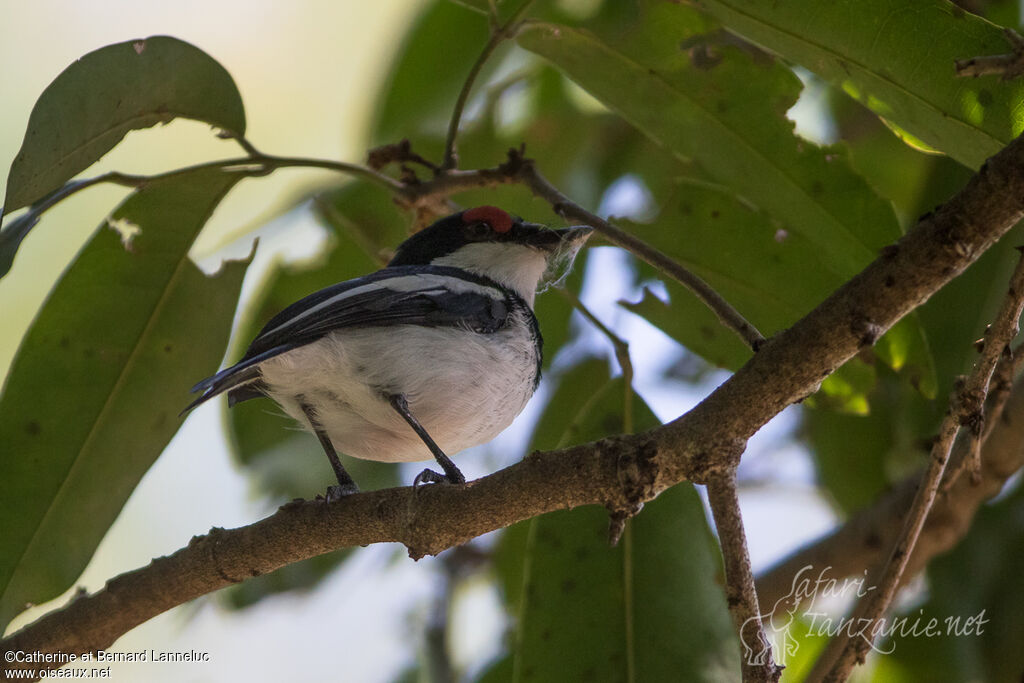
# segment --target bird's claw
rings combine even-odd
[[[338,501],[347,496],[355,494],[359,492],[358,486],[353,483],[349,485],[333,485],[328,487],[326,493],[326,502],[330,503]]]
[[[413,480],[413,488],[417,489],[424,484],[465,484],[465,479],[461,472],[456,471],[454,476],[445,475],[434,471],[428,468],[419,473]]]

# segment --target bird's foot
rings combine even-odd
[[[448,475],[438,473],[428,468],[419,473],[413,480],[413,485],[414,489],[418,489],[422,484],[456,484],[458,485],[465,484],[465,477],[457,470]]]
[[[359,487],[354,483],[343,485],[333,485],[328,487],[327,490],[325,500],[329,503],[335,502],[347,496],[359,493]]]

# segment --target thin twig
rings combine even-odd
[[[519,167],[518,176],[533,193],[549,202],[557,214],[567,219],[581,221],[593,227],[615,244],[628,250],[636,256],[685,286],[716,314],[722,324],[736,332],[749,347],[756,351],[765,340],[759,331],[704,281],[680,264],[652,246],[574,203],[544,178],[530,160],[523,160]]]
[[[633,381],[634,373],[629,350],[629,343],[616,334],[596,317],[575,293],[565,288],[559,288],[558,291],[603,335],[609,340],[613,347],[613,351],[623,373],[624,380],[627,386],[631,386]],[[628,425],[625,430],[626,434],[632,432],[632,426]]]
[[[597,318],[580,300],[576,294],[564,288],[558,289],[593,326],[611,342],[617,360],[623,373],[624,387],[623,434],[630,434],[634,433],[634,399],[633,382],[634,372],[629,350],[629,343],[617,335]],[[609,507],[609,544],[616,546],[626,530],[626,522],[642,509],[639,505],[631,504],[624,507],[615,508]]]
[[[533,161],[522,157],[520,151],[510,149],[508,162],[494,168],[466,171],[448,170],[428,181],[401,182],[368,167],[350,163],[321,159],[275,156],[260,152],[247,140],[242,147],[256,154],[246,157],[208,162],[153,175],[135,175],[112,172],[88,179],[69,182],[34,205],[30,210],[34,220],[59,201],[96,184],[107,183],[138,188],[150,183],[210,168],[221,168],[228,172],[243,173],[251,177],[264,176],[280,168],[316,168],[334,171],[361,178],[391,190],[400,204],[417,211],[421,219],[451,210],[447,198],[457,192],[520,182],[524,184],[535,194],[547,200],[557,213],[568,219],[580,220],[592,226],[612,241],[685,286],[712,310],[723,324],[734,331],[755,351],[765,341],[764,337],[712,288],[682,265],[648,244],[577,205],[546,180],[536,169]]]
[[[392,143],[379,146],[370,150],[367,156],[367,163],[370,168],[378,171],[390,164],[408,162],[418,164],[425,167],[436,175],[442,172],[440,167],[412,150],[410,141],[405,138],[396,143]]]
[[[839,634],[830,642],[812,670],[809,680],[845,681],[854,667],[864,661],[898,588],[908,561],[934,502],[955,440],[961,425],[968,427],[971,439],[979,439],[983,426],[982,409],[994,369],[1004,350],[1017,334],[1020,316],[1024,305],[1024,253],[1010,281],[1010,288],[993,324],[986,331],[983,350],[970,375],[954,392],[949,410],[940,427],[938,439],[932,448],[931,461],[915,497],[902,531],[882,571],[876,573],[872,584],[877,588],[858,602],[849,622],[856,625],[855,633]]]
[[[218,138],[234,140],[250,157],[257,158],[264,156],[246,137],[238,133],[226,130],[222,130],[217,133]]]
[[[134,188],[141,188],[151,183],[161,181],[199,171],[219,168],[227,172],[243,174],[252,177],[264,176],[280,168],[315,168],[339,172],[373,182],[397,193],[401,192],[404,186],[396,180],[363,166],[330,160],[293,157],[282,157],[257,153],[258,155],[207,162],[151,175],[140,175],[117,172],[109,172],[90,178],[70,181],[33,204],[28,211],[37,219],[56,204],[79,192],[96,185],[106,183]]]
[[[979,56],[954,62],[956,77],[977,77],[985,75],[1001,75],[1003,81],[1007,81],[1024,74],[1024,39],[1014,29],[1007,27],[1002,30],[1013,50],[1011,54]]]
[[[984,406],[995,370],[999,362],[1010,350],[1010,344],[1019,332],[1019,321],[1024,305],[1024,249],[1022,249],[1018,264],[1010,280],[1009,289],[993,324],[986,330],[982,343],[981,356],[976,362],[975,369],[968,378],[963,393],[966,404],[964,408],[965,414],[961,422],[968,428],[971,455],[970,460],[972,471],[976,474],[980,472],[980,446],[986,420]]]
[[[1024,363],[1019,346],[1015,351],[1008,344],[999,349],[994,349],[989,342],[992,334],[1011,334],[1011,339],[1016,336],[1019,325],[1019,312],[1011,330],[993,333],[990,326],[980,343],[983,356],[979,363],[991,363],[995,354],[995,366],[985,386],[985,405],[973,413],[967,421],[969,429],[966,455],[951,458],[951,465],[945,474],[941,489],[944,494],[950,491],[964,472],[969,470],[972,482],[978,483],[981,476],[981,448],[1001,414],[1012,387],[1012,382]],[[972,401],[978,401],[978,387],[966,387],[965,391]]]
[[[788,556],[756,576],[759,601],[768,606],[787,600],[787,612],[794,613],[800,601],[814,595],[794,591],[794,582],[811,567],[836,579],[853,576],[863,580],[864,569],[882,563],[902,531],[906,515],[920,486],[923,472],[918,472],[897,483],[867,507],[859,511],[838,528]],[[984,441],[982,480],[980,486],[961,480],[938,496],[926,521],[901,579],[903,586],[936,556],[949,550],[967,533],[978,510],[986,501],[1003,489],[1007,480],[1024,466],[1024,382],[1018,382],[1005,398],[995,395],[997,378],[1009,365],[1015,378],[1019,372],[1004,356],[997,369],[986,410],[989,417]],[[967,455],[966,439],[957,439],[946,473]],[[999,418],[1005,412],[1007,419]]]
[[[1014,348],[1007,347],[994,372],[989,387],[989,399],[985,409],[985,418],[984,433],[981,439],[983,443],[987,442],[1003,414],[1007,402],[1011,394],[1014,381],[1024,366],[1024,343]]]
[[[485,64],[499,45],[514,34],[518,20],[535,0],[525,0],[510,16],[505,23],[499,26],[493,13],[489,15],[492,22],[492,34],[480,55],[474,63],[461,89],[455,104],[448,128],[441,167],[442,172],[453,169],[457,166],[456,146],[456,139],[461,118],[470,93],[477,77]]]
[[[764,632],[740,509],[736,484],[735,469],[710,480],[707,487],[710,506],[713,514],[725,563],[726,591],[729,609],[742,646],[742,679],[744,683],[778,681],[783,668],[776,665],[773,658],[771,645]]]
[[[467,171],[451,169],[428,181],[413,185],[405,185],[397,191],[399,203],[417,211],[429,213],[435,209],[443,209],[436,199],[468,190],[517,183],[524,184],[532,193],[548,202],[556,213],[569,220],[577,220],[593,227],[613,243],[629,251],[642,260],[686,287],[714,312],[723,325],[732,330],[755,352],[765,340],[758,330],[705,282],[682,265],[654,247],[576,204],[545,179],[536,168],[534,161],[524,157],[521,149],[509,149],[507,161],[497,167]]]

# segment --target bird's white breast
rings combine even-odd
[[[337,330],[315,342],[267,360],[260,367],[269,395],[302,425],[308,426],[299,400],[312,407],[320,424],[338,450],[351,456],[380,461],[415,461],[431,459],[431,453],[384,397],[388,394],[405,394],[411,412],[448,456],[491,440],[512,422],[525,406],[534,390],[538,351],[524,312],[513,313],[521,318],[496,333],[484,334],[466,330],[405,325]]]

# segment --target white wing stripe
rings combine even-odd
[[[360,286],[348,289],[301,312],[272,329],[264,331],[260,336],[265,337],[276,333],[317,312],[349,298],[377,290],[385,290],[410,293],[441,294],[448,292],[459,294],[468,292],[475,293],[494,298],[503,298],[502,294],[493,287],[451,276],[435,274],[414,274],[393,277],[379,280]]]

